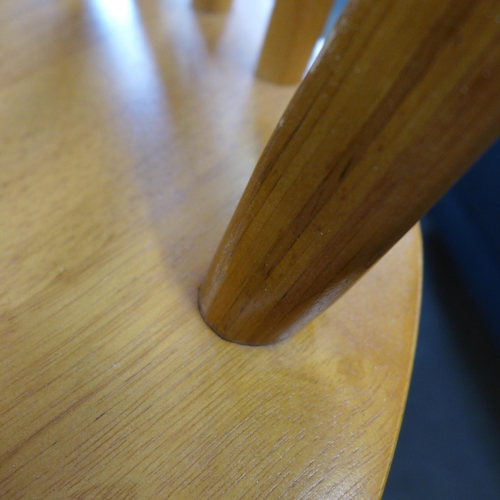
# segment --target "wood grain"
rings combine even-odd
[[[273,136],[262,155],[214,259],[200,293],[200,308],[209,325],[224,338],[247,344],[267,344],[286,338],[328,307],[362,276],[437,200],[500,133],[500,25],[496,0],[454,2],[446,0],[399,2],[386,0],[377,2],[352,2],[283,116]]]
[[[0,499],[258,499],[343,498],[370,499],[380,497],[395,446],[409,382],[418,316],[421,269],[420,236],[416,228],[336,305],[288,342],[270,347],[252,348],[222,341],[206,325],[197,311],[197,292],[217,246],[259,156],[294,90],[254,80],[253,72],[270,7],[269,1],[236,2],[229,16],[199,16],[188,0],[113,2],[70,0],[11,0],[0,4],[0,236]]]
[[[256,73],[259,78],[279,84],[295,84],[299,82],[304,74],[308,62],[311,57],[314,46],[321,34],[333,4],[333,0],[276,0],[259,61]]]

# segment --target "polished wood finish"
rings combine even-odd
[[[93,0],[14,0],[0,5],[0,143],[0,499],[254,499],[342,498],[371,499],[380,496],[396,442],[410,376],[418,317],[421,255],[419,231],[414,230],[331,309],[288,342],[269,347],[251,348],[223,341],[206,326],[197,309],[197,292],[214,252],[262,150],[294,90],[254,80],[253,71],[270,6],[268,0],[240,2],[228,16],[199,15],[188,0],[112,2]]]
[[[231,8],[232,0],[193,0],[193,6],[197,9],[203,11],[217,13],[223,13],[227,12]]]
[[[265,80],[280,84],[294,84],[300,82],[312,53],[314,47],[325,25],[327,17],[332,7],[332,0],[276,0],[275,5],[261,53],[257,70],[257,76]]]
[[[446,0],[351,2],[336,31],[301,85],[263,153],[213,261],[200,293],[201,312],[211,327],[225,339],[248,344],[267,344],[288,337],[335,301],[414,224],[500,133],[500,26],[497,2],[489,0],[456,2]]]

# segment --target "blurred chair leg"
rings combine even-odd
[[[303,75],[317,40],[321,34],[332,6],[332,0],[276,0],[276,2],[258,65],[257,76],[265,80],[281,84],[291,84],[298,83]]]
[[[232,0],[193,0],[193,6],[198,10],[209,12],[220,13],[228,12],[231,6]]]

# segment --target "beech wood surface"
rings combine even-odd
[[[418,229],[411,232],[332,308],[284,344],[254,349],[223,341],[206,326],[197,309],[197,292],[224,230],[262,150],[294,90],[255,80],[253,73],[270,8],[268,0],[237,1],[228,17],[197,14],[189,1],[11,0],[0,3],[0,393],[0,499],[223,499],[378,498],[381,494],[396,442],[408,388],[416,336],[421,276],[421,250]]]
[[[315,45],[322,32],[333,4],[333,0],[276,0],[273,12],[259,60],[257,71],[257,76],[265,80],[280,84],[294,84],[300,82],[305,71]]]
[[[225,339],[247,344],[267,344],[288,337],[334,302],[430,208],[500,133],[500,3],[496,0],[407,0],[351,1],[331,37],[292,100],[261,157],[218,250],[199,295],[201,311],[210,326]]]
[[[233,0],[193,0],[193,5],[196,9],[208,12],[219,13],[223,13],[228,12],[230,8]]]

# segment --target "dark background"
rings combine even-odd
[[[424,285],[420,329],[413,375],[401,432],[383,500],[460,500],[465,499],[500,500],[500,349],[491,324],[487,323],[477,299],[471,291],[441,234],[439,226],[431,215],[423,219],[424,247]]]

